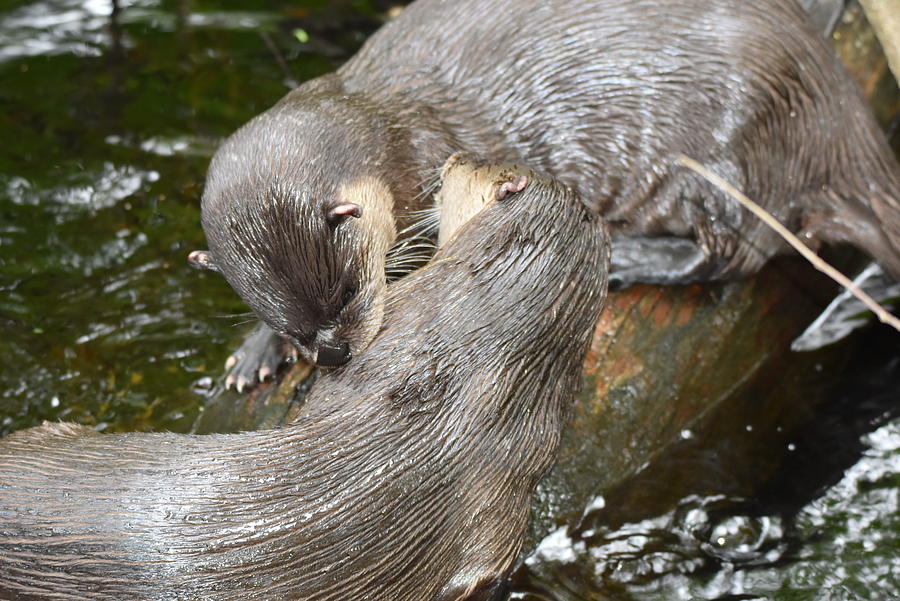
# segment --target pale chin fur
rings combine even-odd
[[[359,178],[341,187],[340,196],[343,201],[354,202],[363,206],[362,217],[353,225],[359,229],[366,248],[360,250],[367,257],[367,270],[365,282],[359,291],[372,299],[370,308],[362,319],[349,330],[345,338],[350,348],[351,354],[355,356],[362,352],[376,336],[382,324],[387,284],[385,278],[386,256],[396,239],[397,234],[393,214],[393,197],[386,183],[376,177],[368,176]]]

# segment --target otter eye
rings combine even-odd
[[[356,288],[351,285],[346,288],[341,298],[341,310],[345,308],[355,296],[357,292]]]

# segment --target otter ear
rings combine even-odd
[[[362,207],[354,203],[338,203],[327,208],[325,212],[326,220],[331,228],[334,228],[349,217],[359,218],[362,214]]]
[[[209,251],[203,250],[197,250],[192,252],[188,256],[188,261],[191,266],[197,269],[205,270],[209,270],[217,272],[219,271],[218,267],[215,264]]]
[[[522,191],[527,186],[528,178],[523,175],[517,175],[513,181],[507,181],[494,186],[493,195],[494,193],[494,200],[501,201],[509,194],[514,194]]]

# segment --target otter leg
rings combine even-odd
[[[658,237],[614,234],[611,243],[611,267],[609,279],[610,290],[619,290],[636,283],[668,284],[684,284],[708,278],[714,264],[709,254],[696,242],[690,239],[667,236]]]
[[[900,281],[900,255],[895,248],[889,236],[884,230],[884,223],[868,209],[844,201],[844,206],[838,211],[820,211],[806,213],[803,217],[802,228],[797,233],[798,238],[813,250],[817,250],[821,242],[836,244],[846,243],[855,246],[869,255],[897,281]]]
[[[260,322],[250,335],[246,338],[240,347],[226,360],[226,368],[232,368],[226,379],[226,388],[234,387],[239,393],[262,382],[275,373],[282,364],[297,357],[296,349],[289,343],[267,326]]]

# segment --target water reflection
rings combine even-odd
[[[32,3],[13,11],[0,20],[0,62],[34,56],[68,54],[87,57],[99,57],[110,48],[121,43],[132,46],[128,40],[117,39],[118,32],[110,26],[115,6],[108,0],[52,0]],[[278,15],[271,12],[235,11],[219,11],[191,12],[184,16],[162,9],[161,2],[154,0],[119,0],[116,4],[117,25],[145,24],[151,28],[173,32],[181,25],[197,28],[208,28],[220,30],[241,29],[254,30],[272,28],[278,21]]]
[[[109,26],[112,4],[107,0],[55,0],[32,3],[15,10],[0,20],[0,62],[26,57],[69,53],[79,56],[100,56],[113,42]],[[152,6],[157,3],[144,0],[125,0],[119,4],[124,7]]]
[[[51,193],[51,197],[58,205],[85,208],[96,210],[109,207],[137,192],[145,182],[156,182],[159,178],[159,174],[154,171],[142,171],[129,166],[117,166],[107,162],[100,173],[94,175],[89,173],[85,174],[92,182],[89,184],[67,189],[55,190]]]
[[[332,70],[379,24],[378,13],[368,2],[357,2],[352,10],[344,3],[255,1],[236,11],[175,0],[47,0],[16,3],[0,15],[0,278],[0,400],[0,434],[47,420],[68,419],[104,429],[189,430],[227,355],[243,335],[246,309],[220,277],[191,270],[184,261],[188,251],[205,246],[199,223],[199,199],[207,161],[221,139],[285,94],[284,80],[302,80]],[[301,43],[292,32],[298,27],[308,32],[309,43]]]
[[[900,598],[900,551],[895,534],[900,530],[897,483],[900,479],[900,422],[892,422],[865,438],[871,448],[838,485],[803,509],[793,522],[785,526],[780,516],[731,513],[744,504],[739,500],[722,497],[688,498],[666,514],[611,529],[589,530],[572,539],[562,529],[547,536],[527,562],[532,582],[547,579],[537,591],[518,591],[514,599],[596,599],[598,593],[609,594],[609,598],[651,601],[731,600],[746,599],[872,600]]]
[[[754,599],[822,601],[900,599],[900,418],[900,357],[896,357],[896,335],[885,329],[868,337],[867,353],[858,355],[848,369],[850,376],[823,404],[812,404],[800,412],[813,411],[794,428],[766,435],[737,455],[726,451],[741,431],[756,431],[753,421],[742,422],[727,433],[716,430],[716,417],[695,435],[701,439],[718,431],[718,443],[694,445],[693,435],[660,464],[652,466],[605,497],[595,498],[574,526],[558,528],[541,540],[514,577],[514,599],[567,601],[605,599],[642,601],[735,600]],[[778,466],[760,481],[755,471],[774,461]],[[708,469],[714,457],[716,472]]]

